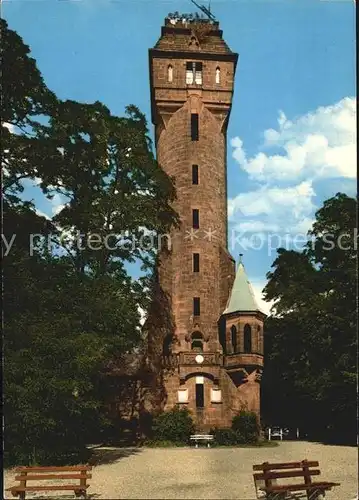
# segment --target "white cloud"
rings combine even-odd
[[[248,174],[251,179],[269,183],[277,181],[284,182],[296,180],[341,177],[356,178],[356,99],[352,97],[347,97],[332,106],[318,108],[314,111],[290,121],[283,112],[279,113],[277,130],[271,129],[264,130],[264,142],[257,154],[251,158],[247,158],[241,139],[236,136],[231,142],[233,149],[233,157]],[[271,148],[276,148],[276,154],[268,154]]]
[[[253,235],[265,240],[269,233],[283,235],[306,234],[312,225],[316,208],[314,201],[316,194],[313,186],[316,181],[321,182],[325,179],[346,179],[352,181],[356,174],[356,98],[347,97],[332,106],[320,107],[314,111],[289,121],[283,111],[279,112],[277,130],[269,129],[264,131],[264,141],[258,153],[251,157],[247,157],[242,140],[238,137],[232,138],[233,157],[250,178],[258,182],[261,187],[245,193],[241,193],[228,201],[228,212],[232,228],[241,233],[242,247],[254,248]]]
[[[283,232],[291,234],[298,233],[306,233],[310,227],[312,222],[312,216],[315,206],[312,199],[315,195],[311,182],[304,182],[292,187],[281,188],[264,186],[254,191],[239,194],[234,198],[230,199],[228,203],[228,210],[233,228],[237,231],[244,233],[260,233],[264,232],[281,233]]]
[[[247,221],[241,222],[235,226],[235,229],[241,232],[258,233],[262,233],[263,231],[267,231],[276,232],[280,230],[280,226],[277,224],[269,222],[265,222],[262,220],[251,220]]]

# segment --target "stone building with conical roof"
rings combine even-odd
[[[265,316],[257,306],[252,289],[241,261],[235,273],[235,262],[227,248],[227,129],[230,116],[238,55],[228,47],[218,23],[203,19],[187,19],[185,15],[178,18],[166,17],[159,40],[149,52],[152,121],[155,127],[157,159],[160,165],[175,181],[177,196],[174,207],[181,219],[181,225],[171,232],[171,248],[164,248],[159,252],[158,287],[169,309],[168,327],[157,325],[155,319],[162,315],[161,304],[154,307],[147,323],[150,339],[162,347],[161,385],[162,409],[168,409],[178,404],[191,409],[199,429],[229,426],[234,415],[243,407],[260,414],[259,384],[263,363],[263,321]]]

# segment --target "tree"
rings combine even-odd
[[[1,21],[3,44],[2,59],[12,71],[5,75],[2,105],[5,139],[3,198],[4,235],[9,242],[14,234],[16,240],[4,260],[4,341],[5,363],[4,378],[5,450],[6,458],[13,463],[70,461],[77,460],[86,443],[103,423],[105,416],[99,376],[113,358],[136,350],[142,343],[139,306],[145,307],[149,299],[146,286],[150,278],[156,256],[156,248],[139,247],[138,242],[148,231],[158,235],[168,230],[177,219],[170,206],[175,194],[172,182],[164,173],[154,159],[145,118],[135,106],[128,106],[125,117],[114,117],[102,103],[82,104],[72,101],[60,101],[47,87],[20,36],[8,28],[5,21]],[[46,196],[62,195],[64,203],[52,220],[39,216],[33,203],[23,201],[24,179],[36,181]],[[126,270],[126,262],[141,259],[147,275],[143,280],[133,281]],[[94,233],[98,244],[92,244]],[[29,249],[31,239],[37,242]],[[132,245],[132,233],[137,243]]]
[[[7,22],[0,18],[0,27],[1,41],[0,54],[3,68],[1,83],[1,125],[2,147],[2,169],[3,197],[11,204],[19,203],[19,195],[24,189],[22,181],[26,179],[34,179],[41,176],[44,170],[48,169],[50,164],[56,169],[56,162],[48,155],[48,141],[40,139],[37,135],[37,130],[41,123],[46,125],[50,115],[56,107],[58,102],[57,98],[47,87],[36,65],[36,61],[30,57],[30,49],[16,32],[8,28]]]
[[[172,410],[161,413],[154,418],[152,428],[153,436],[156,441],[167,441],[175,443],[180,443],[184,444],[188,443],[189,439],[195,428],[191,415],[188,409],[175,406]]]
[[[300,427],[313,437],[354,443],[356,432],[356,278],[357,260],[356,200],[338,192],[334,198],[328,199],[316,214],[316,220],[309,234],[310,238],[302,253],[279,249],[277,258],[273,264],[274,271],[267,274],[269,280],[265,290],[266,299],[275,301],[276,315],[267,320],[265,338],[266,368],[263,380],[263,392],[266,417],[273,422]]]

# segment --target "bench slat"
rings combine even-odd
[[[298,471],[293,471],[275,472],[267,471],[269,472],[253,474],[255,480],[277,479],[281,478],[300,477],[307,475],[304,471],[300,470]],[[321,474],[320,470],[314,469],[308,473],[312,476],[316,476]]]
[[[7,489],[7,491],[19,492],[34,491],[48,491],[65,490],[80,491],[88,488],[90,486],[88,485],[64,485],[52,486],[48,485],[50,486],[44,486],[16,487],[12,487]]]
[[[89,474],[37,474],[33,475],[20,475],[15,477],[15,480],[20,481],[38,480],[40,481],[44,480],[57,479],[91,479],[93,475]]]
[[[307,485],[303,484],[281,485],[275,485],[268,487],[261,487],[260,489],[268,492],[285,491],[308,490],[325,489],[330,488],[333,486],[339,486],[341,483],[325,482],[320,482],[316,483],[314,482]]]
[[[302,468],[303,466],[310,467],[318,467],[320,462],[316,461],[309,461],[305,462],[301,461],[301,462],[276,463],[262,463],[264,464],[253,465],[253,470],[258,471],[266,470],[279,469],[283,469]]]
[[[35,467],[37,466],[31,467],[33,466],[24,466],[15,468],[15,472],[36,472],[69,471],[81,471],[92,470],[92,466],[88,465],[79,465],[77,466],[58,466],[52,467],[48,466],[40,467],[42,466]]]
[[[194,440],[213,440],[213,437],[192,437],[189,439]]]

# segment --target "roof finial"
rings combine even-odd
[[[239,255],[239,262],[240,264],[243,263],[242,260],[243,255],[241,252]]]

